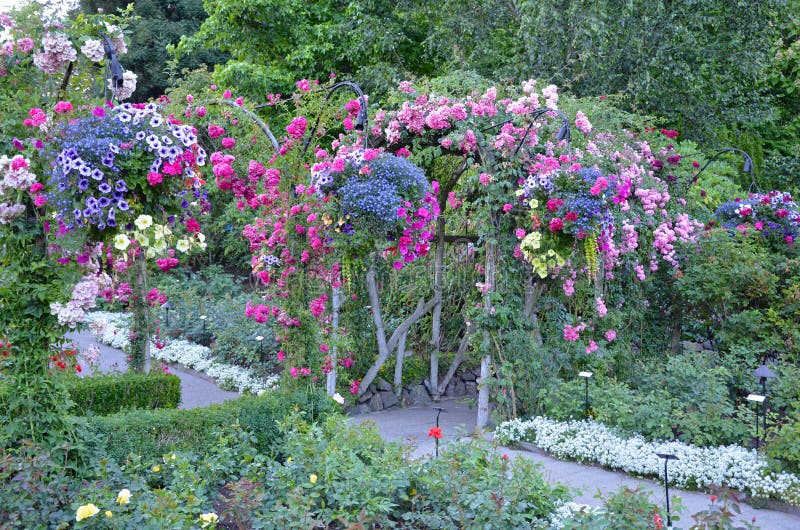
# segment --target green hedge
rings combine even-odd
[[[130,372],[122,374],[93,376],[70,380],[67,385],[71,397],[75,404],[75,413],[82,415],[92,413],[98,415],[106,415],[132,409],[175,409],[181,401],[180,378],[171,374],[145,374]]]
[[[88,423],[90,429],[97,435],[99,452],[121,463],[131,454],[139,454],[146,460],[157,459],[169,452],[192,452],[201,455],[210,451],[217,442],[212,433],[228,431],[236,425],[253,434],[260,452],[278,457],[280,453],[280,436],[277,424],[292,411],[302,411],[309,422],[333,410],[335,403],[321,391],[302,391],[287,395],[277,391],[259,396],[246,396],[217,405],[189,410],[138,410],[106,416],[90,417]]]

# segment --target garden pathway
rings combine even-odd
[[[456,398],[442,401],[437,404],[363,414],[351,418],[351,422],[374,422],[384,439],[412,444],[416,457],[431,457],[434,453],[434,440],[427,436],[428,430],[435,425],[437,411],[433,407],[438,406],[448,410],[441,413],[439,422],[443,435],[440,448],[453,441],[462,438],[473,430],[476,423],[477,411],[468,400]],[[605,495],[616,492],[622,484],[632,487],[642,485],[643,489],[650,490],[652,501],[664,507],[664,488],[662,484],[643,479],[633,478],[623,473],[577,463],[558,460],[541,451],[515,450],[499,446],[498,450],[511,458],[522,457],[538,462],[546,479],[579,489],[580,493],[574,498],[575,502],[593,505],[600,504],[594,497],[599,491]],[[750,520],[755,516],[756,522],[763,530],[800,530],[800,510],[789,509],[790,513],[774,510],[756,509],[746,504],[741,504],[741,519]],[[683,514],[692,514],[708,508],[709,494],[677,490],[670,488],[670,497],[679,496],[684,507]],[[688,528],[694,522],[689,515],[684,515],[681,521],[675,524],[682,528]]]
[[[182,400],[179,408],[188,409],[206,406],[238,397],[240,393],[223,390],[210,378],[193,370],[177,365],[170,365],[170,372],[177,376],[181,381],[181,392]],[[122,372],[126,370],[125,354],[121,350],[113,348],[97,342],[89,331],[72,332],[65,335],[67,339],[73,342],[79,351],[84,351],[93,344],[97,345],[100,349],[100,353],[97,372]],[[90,370],[84,370],[84,374],[93,372]],[[82,367],[87,363],[82,362]]]
[[[386,440],[412,444],[414,456],[431,457],[434,453],[434,440],[427,436],[429,428],[435,425],[437,411],[433,407],[438,406],[447,410],[440,415],[440,424],[443,433],[442,448],[448,443],[464,437],[474,429],[477,415],[469,400],[451,399],[435,404],[363,414],[349,419],[353,423],[373,422]],[[540,451],[516,450],[499,446],[498,450],[512,458],[523,457],[539,463],[546,479],[580,490],[574,502],[597,505],[599,501],[593,497],[599,492],[605,495],[615,492],[622,485],[633,487],[639,485],[650,491],[654,502],[663,506],[664,485],[649,480],[633,478],[623,473],[556,459]],[[182,402],[181,408],[196,408],[238,397],[238,393],[221,390],[210,378],[191,370],[173,364],[169,370],[181,379]],[[755,516],[756,522],[763,530],[800,530],[800,510],[783,511],[758,509],[742,503],[742,519],[750,520]],[[89,331],[70,333],[66,335],[81,351],[96,343],[101,353],[98,368],[99,372],[125,371],[125,355],[122,351],[96,342]],[[684,507],[683,514],[695,513],[708,507],[710,497],[706,494],[670,489],[671,497],[680,496]],[[688,528],[693,521],[686,514],[678,526]]]

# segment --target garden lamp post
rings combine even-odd
[[[169,312],[171,308],[170,302],[166,301],[160,306],[165,310],[165,314],[166,326],[169,327]]]
[[[667,524],[667,528],[672,529],[671,520],[669,490],[668,467],[668,462],[671,460],[678,460],[679,458],[673,454],[661,453],[656,453],[657,457],[664,459],[664,478],[665,490],[666,502]]]
[[[756,394],[749,394],[746,399],[750,401],[755,403],[755,446],[757,450],[759,447],[759,403],[765,403],[765,396]]]
[[[264,337],[260,335],[259,335],[255,337],[255,339],[259,345],[259,357],[263,362],[263,343]]]
[[[766,442],[767,420],[766,395],[767,397],[766,386],[767,379],[773,379],[778,376],[765,364],[763,364],[754,371],[752,375],[758,378],[762,388],[762,396],[764,396],[763,407],[763,430],[764,442]]]
[[[205,339],[206,331],[206,327],[207,315],[200,315],[200,317],[199,317],[202,322],[202,330],[203,336]]]
[[[594,373],[586,371],[581,371],[577,376],[584,378],[585,382],[585,418],[588,419],[589,417],[589,380]]]

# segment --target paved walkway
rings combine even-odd
[[[170,372],[177,376],[181,381],[181,392],[182,400],[179,408],[186,409],[201,407],[239,397],[240,393],[223,390],[210,378],[193,370],[177,365],[170,365]],[[97,342],[89,331],[67,333],[66,338],[74,343],[80,352],[84,351],[93,344],[100,348],[100,356],[97,369],[98,372],[123,372],[127,369],[126,356],[122,351]],[[92,373],[92,370],[85,370],[83,374]],[[86,362],[82,362],[82,366],[86,366]]]
[[[384,439],[413,444],[416,457],[432,456],[434,452],[434,440],[427,436],[428,431],[435,423],[437,412],[433,407],[437,406],[448,410],[440,414],[439,422],[444,436],[440,443],[440,451],[446,448],[447,443],[462,438],[474,430],[477,413],[476,409],[470,407],[469,400],[455,398],[431,405],[362,414],[351,418],[351,422],[374,422]],[[600,504],[594,497],[599,491],[605,494],[617,491],[622,484],[633,488],[640,484],[643,489],[652,491],[651,496],[654,503],[664,506],[664,485],[649,480],[633,478],[623,473],[556,459],[539,450],[527,451],[499,447],[498,450],[512,458],[520,457],[529,459],[539,463],[546,479],[578,489],[581,493],[574,498],[575,502],[593,505]],[[741,520],[749,521],[755,516],[756,522],[763,530],[800,530],[800,511],[787,512],[755,509],[746,504],[741,504]],[[670,488],[670,497],[680,496],[684,507],[682,520],[676,524],[683,529],[693,525],[690,515],[708,508],[709,494],[677,490]]]
[[[428,430],[435,425],[437,412],[435,405],[447,410],[440,414],[439,423],[444,434],[439,448],[445,450],[447,443],[463,438],[474,431],[477,413],[468,400],[456,398],[429,405],[363,414],[348,419],[353,423],[373,422],[386,440],[412,444],[415,457],[431,457],[434,453],[434,440],[427,436]],[[574,502],[597,505],[599,501],[593,497],[599,492],[606,494],[617,491],[622,484],[632,487],[640,485],[651,492],[652,501],[663,506],[664,485],[649,480],[632,478],[623,473],[556,459],[538,450],[527,451],[498,447],[499,451],[513,458],[526,458],[539,463],[546,478],[553,482],[559,482],[579,491]],[[238,397],[238,393],[221,390],[211,379],[192,370],[174,365],[169,370],[181,379],[182,409],[200,407]],[[746,504],[741,504],[741,520],[750,520],[755,516],[756,522],[763,530],[800,530],[800,511],[787,512],[755,509]],[[125,371],[125,354],[119,350],[97,343],[89,331],[66,335],[81,351],[96,343],[101,351],[98,372]],[[684,507],[683,518],[677,525],[687,529],[693,523],[689,515],[708,508],[709,500],[707,494],[670,489],[671,496],[680,496]]]

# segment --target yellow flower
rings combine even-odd
[[[199,516],[200,520],[203,522],[201,528],[206,528],[211,524],[217,522],[218,518],[217,514],[213,512],[204,513]]]
[[[286,462],[288,463],[286,464],[291,463],[293,462],[293,459],[290,457],[288,457]]]
[[[126,234],[118,234],[114,239],[114,247],[119,250],[123,251],[127,249],[130,244],[130,240]]]
[[[133,222],[139,230],[144,230],[148,228],[153,225],[153,218],[149,215],[141,215]]]
[[[165,225],[158,225],[158,224],[154,226],[154,237],[156,241],[157,241],[164,238],[164,233]]]
[[[417,491],[415,488],[412,488],[410,491],[411,496],[416,495]]]
[[[100,511],[98,507],[91,503],[79,507],[76,512],[76,521],[81,521],[85,519],[89,518],[95,515]]]
[[[176,249],[182,252],[188,252],[188,251],[190,247],[189,242],[185,239],[181,239],[177,241],[176,245]]]
[[[534,199],[532,199],[529,201],[529,205],[531,209],[534,209],[538,207],[538,200]]]
[[[309,480],[311,484],[316,484],[318,478],[316,474],[312,474],[309,476]]]
[[[105,513],[105,517],[110,518],[114,515],[113,514],[110,510],[106,510]]]
[[[126,488],[121,490],[118,494],[116,499],[116,503],[121,505],[129,503],[132,495],[129,489]]]
[[[160,467],[159,465],[155,465],[152,467],[152,471],[155,472],[159,472],[161,468]]]
[[[149,238],[149,237],[143,234],[139,233],[135,233],[134,235],[136,240],[142,248],[143,247],[148,247],[150,243]]]

